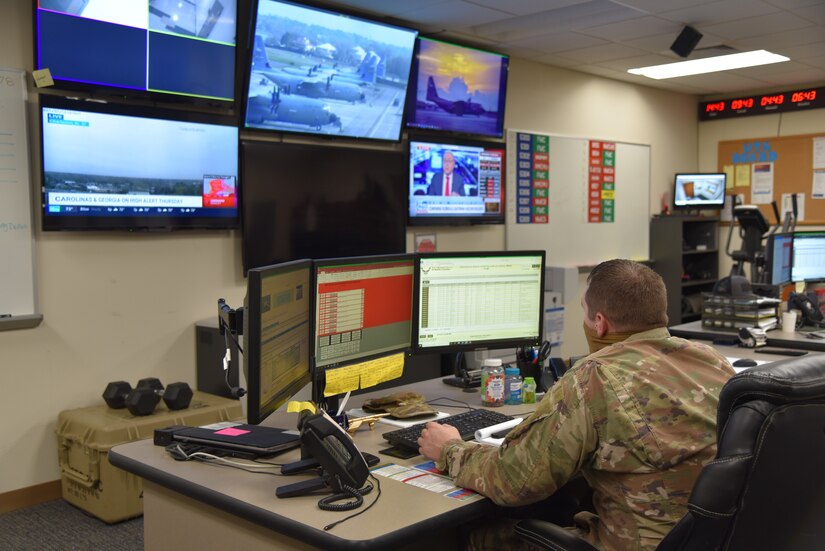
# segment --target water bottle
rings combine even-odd
[[[504,370],[505,374],[505,404],[510,405],[518,405],[522,404],[522,380],[518,367],[508,367]]]
[[[485,406],[498,407],[504,405],[505,381],[505,377],[501,359],[488,358],[484,360],[482,367],[482,404]]]

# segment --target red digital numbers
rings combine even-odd
[[[806,101],[812,101],[816,99],[816,89],[796,92],[792,94],[791,101],[795,103]]]
[[[731,107],[733,110],[737,110],[749,108],[753,107],[754,103],[753,98],[748,98],[744,99],[737,99],[731,101]]]
[[[762,96],[760,103],[761,106],[778,105],[783,103],[785,98],[784,94],[774,95]]]
[[[724,111],[725,107],[725,101],[718,101],[720,102],[710,103],[706,104],[705,109],[706,113],[715,112],[719,112]]]

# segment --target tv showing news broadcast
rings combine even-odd
[[[508,72],[508,56],[426,38],[419,38],[412,81],[415,87],[408,96],[407,126],[421,129],[445,131],[500,138],[503,134],[506,88]]]
[[[410,225],[477,224],[489,223],[496,224],[504,223],[504,200],[505,144],[493,142],[474,142],[466,140],[452,140],[424,141],[411,138],[409,158],[409,203],[408,220]]]
[[[38,0],[35,18],[36,68],[49,70],[58,86],[78,88],[109,87],[140,92],[153,92],[213,100],[232,101],[235,96],[235,53],[237,18],[236,0],[189,0],[182,2],[175,0]]]
[[[395,141],[399,139],[417,31],[388,25],[278,0],[258,0],[252,51],[247,79],[245,128]]]
[[[674,188],[674,207],[678,209],[720,209],[724,206],[726,182],[726,173],[695,173],[693,174],[676,174]]]
[[[238,226],[238,130],[232,117],[217,117],[200,114],[97,103],[42,95],[41,100],[41,137],[43,230],[124,230],[202,228],[231,228]]]

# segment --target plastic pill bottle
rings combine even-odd
[[[482,367],[482,405],[487,406],[498,407],[504,405],[505,381],[505,376],[501,359],[488,358],[484,360]]]
[[[522,381],[519,368],[517,367],[507,367],[505,370],[505,404],[510,405],[518,405],[522,404]]]

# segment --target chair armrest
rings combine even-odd
[[[515,529],[516,533],[524,539],[535,545],[545,549],[556,551],[599,551],[583,539],[579,537],[569,530],[548,522],[534,519],[523,520],[516,524]]]

